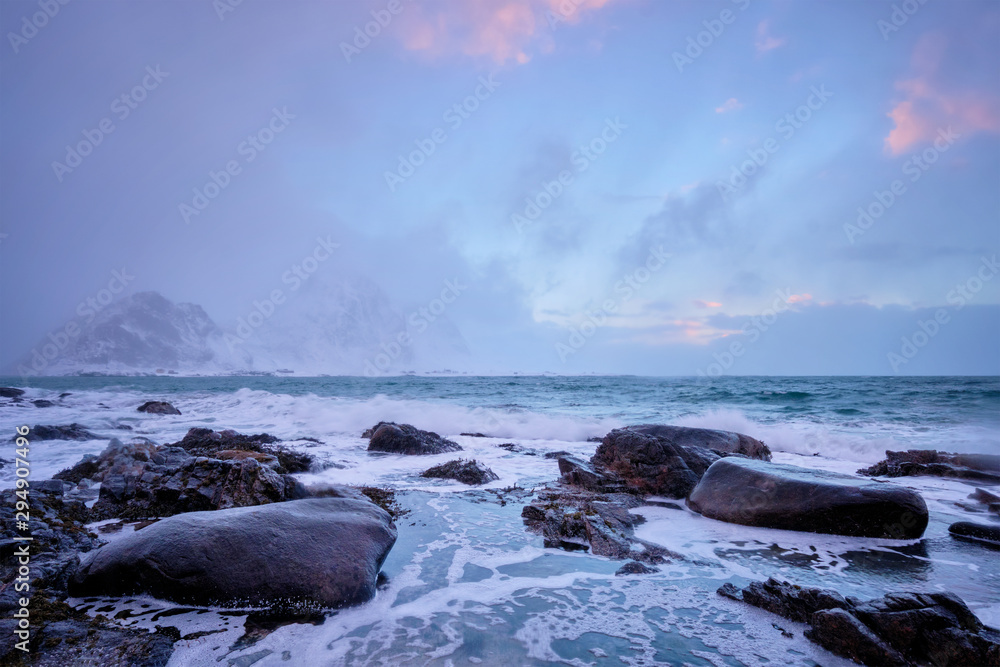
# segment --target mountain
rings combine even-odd
[[[218,373],[250,368],[250,356],[241,351],[230,352],[224,342],[224,333],[199,305],[184,303],[176,304],[155,292],[141,292],[123,297],[97,311],[92,310],[73,320],[41,342],[16,365],[16,373],[23,375],[55,375],[89,373],[124,374],[155,372],[159,369],[181,373]]]
[[[321,282],[314,279],[263,314],[253,311],[223,329],[198,304],[174,303],[154,291],[127,295],[98,311],[76,318],[41,342],[12,369],[19,375],[118,374],[174,373],[183,375],[291,371],[298,375],[339,374],[397,374],[409,371],[428,371],[463,365],[469,351],[458,329],[442,315],[429,322],[415,311],[408,313],[392,303],[378,285],[366,278],[352,277]]]

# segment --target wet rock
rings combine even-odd
[[[44,493],[55,496],[64,496],[66,485],[62,480],[54,479],[31,482],[31,491],[35,492]]]
[[[78,572],[71,578],[69,590],[73,596],[149,594],[184,604],[238,606],[266,604],[273,606],[334,608],[366,602],[375,594],[377,574],[396,537],[396,528],[388,514],[370,502],[339,498],[317,498],[262,506],[189,513],[164,519],[135,533],[124,536],[85,556]]]
[[[21,396],[25,393],[22,389],[10,387],[0,387],[0,397],[11,398],[17,398]]]
[[[690,450],[665,443],[652,436],[623,429],[616,429],[608,434],[592,458],[593,464],[618,474],[631,487],[644,494],[653,494],[671,497],[686,497],[697,483],[704,472],[719,456],[705,449]]]
[[[984,626],[959,597],[949,593],[892,593],[864,602],[856,598],[846,598],[831,590],[800,587],[770,579],[765,582],[754,582],[742,590],[728,583],[717,590],[720,595],[751,604],[790,619],[812,625],[804,634],[807,638],[834,653],[865,664],[892,665],[928,664],[939,665],[976,665],[997,664],[1000,659],[1000,632]]]
[[[836,608],[816,612],[812,617],[812,628],[806,631],[805,636],[833,653],[850,659],[864,665],[905,666],[909,664],[902,655],[882,640],[860,620],[844,609]]]
[[[484,434],[476,432],[474,433],[460,433],[461,436],[472,437],[482,438],[489,437]]]
[[[308,497],[305,487],[291,476],[282,475],[252,459],[224,460],[187,456],[179,465],[161,464],[152,461],[143,464],[136,470],[123,473],[111,472],[105,475],[98,500],[92,509],[94,518],[137,518],[169,516],[186,512],[214,510],[261,505]]]
[[[622,576],[632,574],[647,574],[659,572],[659,568],[648,566],[637,561],[629,561],[615,572],[616,576]]]
[[[771,461],[771,452],[763,442],[743,434],[719,430],[656,424],[646,424],[627,427],[631,431],[648,435],[680,447],[698,447],[711,450],[719,455],[736,454],[767,461]]]
[[[421,477],[452,479],[468,485],[481,485],[500,479],[490,468],[474,460],[457,459],[431,468],[421,473]]]
[[[628,488],[621,479],[612,474],[598,472],[592,464],[570,455],[558,457],[558,464],[563,483],[579,487],[596,492],[627,492]]]
[[[676,555],[658,546],[643,542],[634,537],[634,527],[642,518],[628,512],[642,503],[635,495],[623,493],[597,493],[570,487],[557,487],[541,492],[533,502],[522,509],[522,518],[529,531],[542,535],[544,547],[568,550],[590,550],[593,554],[618,559],[630,558],[650,563],[660,563]],[[635,543],[643,546],[642,550],[634,549]]]
[[[27,437],[29,441],[54,440],[88,440],[99,439],[99,437],[91,432],[77,422],[69,425],[36,425],[29,430]]]
[[[836,591],[814,588],[804,588],[770,578],[764,582],[752,582],[742,590],[729,583],[722,585],[717,593],[731,599],[747,603],[796,622],[807,623],[816,611],[827,609],[850,609],[853,605]]]
[[[34,406],[38,408],[45,408],[52,407],[56,405],[54,402],[44,399],[39,399],[31,401]]]
[[[366,432],[370,440],[367,451],[371,451],[410,455],[431,455],[463,450],[457,443],[443,438],[436,433],[420,430],[408,424],[397,424],[390,422],[380,422]]]
[[[858,474],[870,476],[886,476],[890,477],[909,476],[932,476],[949,477],[978,480],[993,483],[1000,483],[1000,455],[992,454],[956,454],[931,450],[909,450],[907,451],[886,451],[886,459],[868,468],[858,470]]]
[[[154,414],[181,415],[182,413],[169,402],[161,401],[147,401],[137,408],[137,411],[145,413]]]
[[[1000,526],[996,525],[991,525],[979,524],[971,522],[957,522],[949,525],[949,533],[953,536],[962,539],[973,541],[986,543],[996,547],[1000,547]]]
[[[737,524],[801,531],[879,538],[914,539],[922,535],[928,523],[927,507],[921,496],[913,490],[886,483],[871,482],[845,475],[736,457],[728,457],[717,461],[708,469],[688,499],[688,507],[708,517]]]
[[[560,451],[548,452],[544,454],[544,458],[549,459],[557,459],[564,456],[572,456],[572,453],[562,450],[558,450]]]
[[[191,428],[182,440],[171,445],[182,449],[192,455],[218,458],[221,452],[234,451],[253,452],[274,456],[278,461],[277,471],[281,473],[307,472],[314,462],[312,455],[273,445],[280,442],[279,438],[266,433],[251,435],[244,435],[231,430],[216,431],[205,428]]]

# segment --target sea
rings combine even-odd
[[[950,537],[947,527],[957,520],[998,521],[968,496],[981,484],[931,477],[896,478],[892,482],[918,490],[929,506],[930,522],[923,538],[909,541],[847,537],[739,526],[701,517],[679,502],[643,506],[632,512],[645,518],[636,535],[679,554],[654,574],[615,576],[622,563],[586,553],[543,548],[541,537],[526,532],[519,513],[534,491],[558,478],[557,462],[543,454],[562,450],[589,458],[609,430],[630,424],[661,423],[738,431],[765,441],[777,462],[850,474],[883,458],[886,450],[935,449],[952,452],[1000,453],[1000,377],[770,377],[666,378],[623,376],[175,377],[121,377],[0,378],[0,385],[25,388],[21,402],[0,398],[0,431],[12,436],[19,425],[79,423],[99,437],[85,441],[40,441],[30,445],[31,480],[42,480],[107,446],[109,438],[146,437],[158,443],[175,443],[193,426],[271,434],[316,457],[317,469],[297,475],[305,484],[328,483],[391,487],[408,513],[397,519],[398,539],[383,567],[384,581],[371,602],[326,614],[276,622],[263,611],[184,607],[147,597],[70,600],[76,607],[134,628],[176,627],[181,636],[169,665],[573,665],[851,665],[805,639],[804,626],[721,597],[715,591],[726,581],[740,586],[769,577],[871,599],[893,591],[949,591],[961,596],[985,624],[1000,627],[1000,552]],[[407,423],[451,438],[500,477],[482,488],[419,477],[420,472],[456,455],[417,457],[368,454],[362,432],[381,420]],[[146,400],[167,400],[183,413],[179,416],[147,415],[135,409]],[[13,469],[0,468],[0,487],[13,486]],[[35,407],[33,400],[52,401],[51,407]]]

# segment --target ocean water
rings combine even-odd
[[[637,535],[683,555],[652,575],[615,577],[619,563],[595,556],[542,548],[541,538],[525,532],[519,514],[532,489],[558,478],[557,464],[541,454],[562,449],[589,458],[598,444],[587,441],[621,425],[653,422],[736,430],[766,441],[778,462],[850,473],[883,457],[886,449],[930,448],[963,452],[1000,452],[1000,378],[834,378],[456,377],[403,377],[390,378],[166,377],[138,378],[37,378],[27,386],[16,378],[0,378],[0,385],[25,387],[27,401],[0,400],[0,431],[12,434],[18,425],[80,423],[101,437],[85,442],[36,442],[31,447],[32,479],[41,480],[106,446],[108,438],[142,436],[160,443],[175,442],[192,426],[271,433],[314,455],[325,467],[299,476],[304,481],[393,486],[409,513],[398,521],[399,537],[383,568],[388,581],[370,603],[307,622],[286,624],[254,643],[239,639],[260,620],[251,614],[209,609],[178,610],[172,603],[146,598],[75,601],[80,607],[136,627],[177,626],[183,635],[170,665],[654,665],[848,665],[802,638],[802,626],[716,596],[718,586],[774,576],[798,584],[822,586],[865,598],[901,590],[956,592],[989,625],[1000,626],[1000,561],[998,552],[950,538],[946,526],[957,520],[992,521],[968,496],[976,487],[960,481],[924,477],[893,480],[921,492],[930,508],[931,522],[922,540],[902,541],[843,537],[745,527],[706,519],[682,507],[645,506],[634,511],[646,518]],[[367,454],[361,432],[380,420],[404,422],[451,437],[500,476],[500,480],[474,490],[455,482],[419,478],[420,471],[456,456],[408,457]],[[145,415],[135,410],[145,400],[168,400],[181,410],[182,416]],[[0,486],[13,484],[10,466],[0,470]],[[527,491],[513,496],[496,492],[515,485]],[[36,408],[29,400],[54,400],[54,407]],[[512,442],[522,450],[511,452],[496,445]],[[786,639],[774,623],[795,635]]]

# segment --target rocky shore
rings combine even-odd
[[[165,665],[180,634],[168,626],[151,633],[127,629],[100,615],[91,616],[66,605],[67,597],[149,595],[181,605],[267,609],[275,623],[363,603],[374,597],[381,567],[397,539],[396,520],[408,511],[394,502],[392,490],[323,484],[306,486],[295,476],[318,468],[315,459],[269,435],[192,427],[181,440],[160,445],[146,438],[112,439],[100,455],[86,457],[50,480],[33,482],[30,504],[34,542],[31,563],[32,652],[28,656],[0,647],[0,663],[58,665],[97,661],[107,665]],[[543,455],[513,442],[498,445],[514,456],[529,456],[553,469],[553,481],[541,488],[515,494],[526,530],[541,537],[544,548],[586,552],[622,563],[617,576],[647,576],[683,556],[635,535],[643,517],[633,511],[647,504],[688,509],[710,519],[733,524],[838,535],[918,540],[928,524],[928,506],[917,492],[871,475],[936,474],[956,477],[959,467],[989,475],[991,462],[931,453],[887,453],[887,460],[857,477],[774,463],[767,444],[741,433],[644,423],[608,432],[589,460],[560,451]],[[868,601],[770,579],[743,587],[725,584],[718,593],[811,627],[805,636],[825,649],[863,664],[998,664],[998,631],[984,626],[957,596],[940,593],[901,591]],[[364,432],[370,457],[425,456],[462,451],[458,443],[408,424],[381,422]],[[13,632],[20,593],[15,591],[14,491],[3,491],[0,542],[0,631]],[[491,469],[473,459],[455,459],[426,468],[420,477],[478,487],[500,479]],[[1000,544],[997,525],[962,521],[951,527],[955,539]],[[969,499],[992,515],[1000,499],[980,488]],[[36,426],[32,432],[70,438],[83,427]],[[176,415],[168,404],[144,404],[144,413]],[[252,643],[268,632],[248,629],[244,641]],[[487,486],[505,505],[504,492]]]

